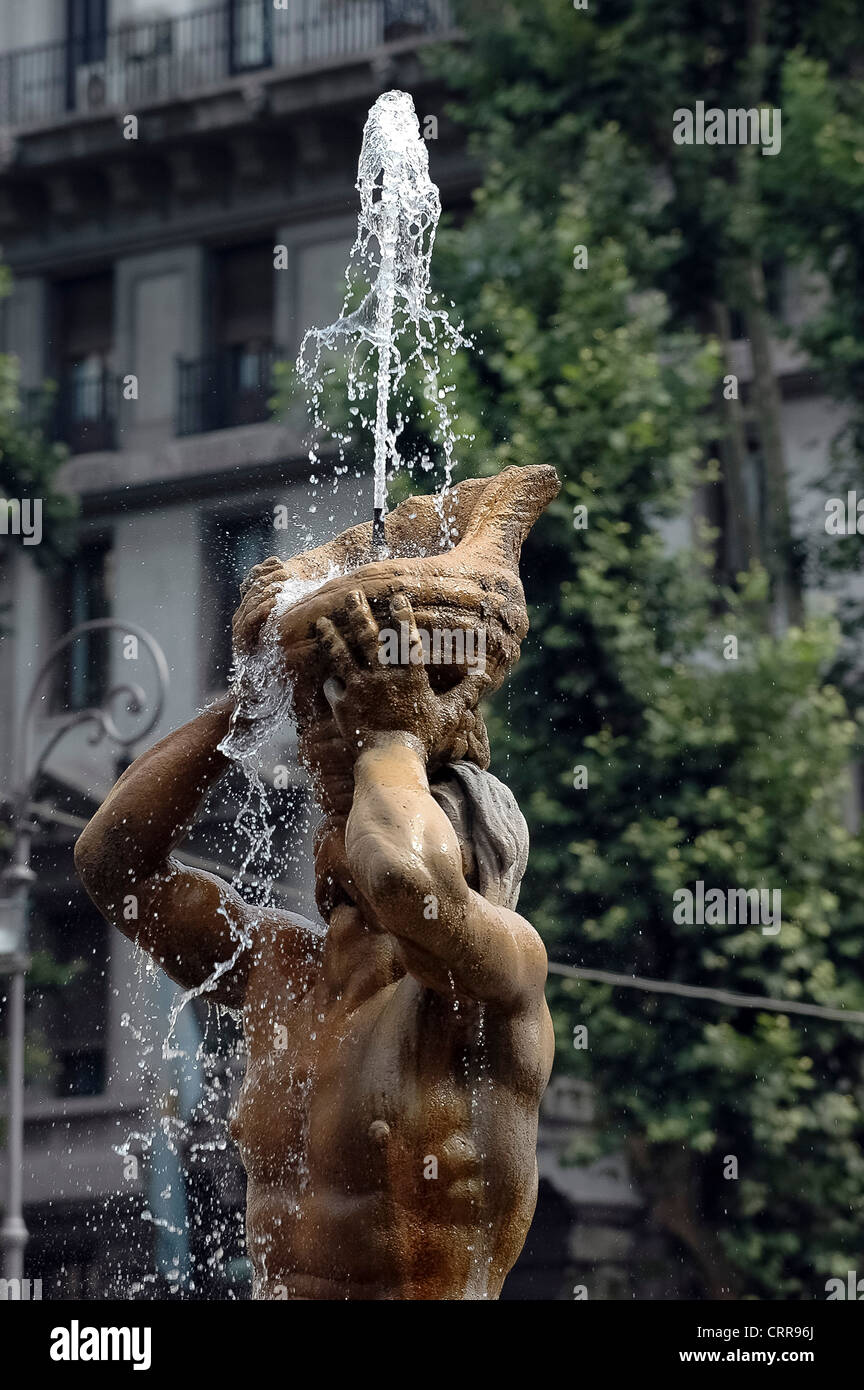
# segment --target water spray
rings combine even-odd
[[[441,211],[440,192],[429,176],[428,153],[411,96],[396,90],[381,95],[371,109],[364,130],[356,187],[360,195],[358,230],[346,274],[347,290],[341,317],[326,328],[311,328],[304,337],[297,363],[298,375],[307,388],[314,438],[322,437],[323,349],[335,349],[343,339],[348,351],[348,400],[360,404],[352,410],[374,437],[373,547],[378,557],[388,554],[386,540],[387,480],[400,466],[397,438],[405,423],[399,416],[391,425],[391,402],[411,362],[417,362],[425,379],[427,400],[435,405],[448,489],[454,461],[455,435],[445,396],[438,383],[440,347],[445,346],[451,353],[471,343],[438,304],[430,289],[431,256]],[[345,447],[353,438],[332,430],[343,463]],[[363,403],[374,394],[374,419]],[[317,449],[314,444],[309,457],[317,463]],[[373,378],[369,365],[378,358]],[[348,309],[361,295],[359,306]],[[362,354],[364,343],[373,351]]]

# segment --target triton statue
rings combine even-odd
[[[537,1110],[552,1067],[553,1031],[544,996],[546,958],[541,939],[514,909],[527,860],[527,828],[512,794],[486,770],[490,753],[478,699],[504,682],[528,625],[517,565],[522,541],[559,486],[553,469],[533,466],[465,482],[442,498],[412,497],[387,517],[389,557],[377,560],[369,523],[288,562],[272,558],[250,572],[234,622],[235,651],[251,655],[268,643],[278,653],[280,679],[290,683],[300,748],[324,815],[316,841],[316,898],[326,931],[288,912],[246,904],[225,882],[171,858],[210,789],[230,764],[220,748],[237,716],[237,696],[221,700],[143,755],[123,774],[76,844],[76,864],[101,912],[185,988],[205,986],[208,998],[242,1012],[249,1063],[232,1128],[248,1173],[247,1234],[257,1299],[495,1299],[525,1240],[537,1198]],[[481,628],[482,663],[425,664],[429,633]],[[382,663],[381,631],[386,628],[407,637],[408,661]],[[280,612],[279,594],[298,581],[305,594]],[[130,893],[137,898],[138,920],[125,921],[123,903]]]

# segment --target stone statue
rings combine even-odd
[[[512,794],[488,772],[488,742],[478,701],[503,682],[528,626],[517,563],[523,538],[559,487],[554,469],[529,466],[462,483],[442,498],[410,498],[388,516],[388,557],[376,558],[368,523],[288,562],[270,559],[250,572],[234,622],[235,650],[248,655],[275,641],[281,680],[290,681],[301,753],[324,814],[316,842],[316,899],[327,931],[288,912],[248,905],[223,881],[171,858],[229,761],[219,749],[238,711],[235,694],[217,703],[144,754],[123,774],[76,844],[77,869],[99,910],[186,989],[206,984],[207,997],[242,1013],[249,1062],[232,1129],[248,1173],[247,1234],[257,1299],[495,1299],[524,1242],[537,1200],[536,1114],[553,1062],[553,1030],[544,997],[547,958],[539,936],[514,909],[527,859],[527,827]],[[279,615],[277,600],[289,581],[312,589]],[[126,921],[122,905],[130,893],[137,898],[138,920]]]

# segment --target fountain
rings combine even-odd
[[[559,487],[552,467],[515,467],[450,486],[453,434],[443,422],[446,488],[435,496],[410,497],[386,515],[386,480],[400,462],[388,405],[409,361],[420,361],[434,400],[439,336],[452,347],[465,340],[430,294],[429,262],[440,205],[409,96],[386,92],[369,115],[360,164],[361,226],[352,261],[364,265],[369,288],[331,327],[307,334],[300,372],[316,389],[323,352],[345,342],[355,361],[348,382],[375,444],[373,518],[287,561],[272,558],[249,573],[234,622],[235,676],[232,692],[140,758],[122,777],[78,842],[75,862],[98,907],[182,987],[241,1014],[249,1060],[232,1130],[248,1173],[247,1237],[256,1297],[264,1299],[495,1299],[525,1239],[536,1199],[536,1113],[552,1065],[553,1039],[543,991],[547,959],[538,936],[515,909],[527,859],[527,827],[512,794],[488,772],[489,748],[480,701],[502,686],[529,625],[518,568],[522,542]],[[299,750],[322,814],[314,849],[318,924],[291,915],[268,901],[252,905],[228,884],[170,858],[209,790],[235,760],[255,777],[258,752],[290,710],[296,720]],[[133,894],[138,917],[123,910]]]

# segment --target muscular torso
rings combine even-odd
[[[337,611],[316,623],[319,656],[328,675],[322,694],[333,715],[309,756],[317,775],[334,760],[344,773],[341,790],[325,779],[328,813],[315,835],[316,899],[329,924],[326,936],[286,915],[248,905],[225,881],[171,856],[229,763],[221,750],[236,712],[233,695],[215,704],[147,751],[122,775],[76,844],[76,865],[102,915],[143,948],[177,984],[244,1012],[248,1068],[233,1127],[249,1177],[247,1227],[259,1298],[494,1299],[523,1242],[536,1203],[536,1112],[552,1063],[552,1028],[543,995],[547,961],[540,937],[513,909],[528,839],[525,823],[499,783],[472,789],[451,778],[440,806],[427,771],[455,766],[470,754],[478,771],[488,758],[477,707],[489,677],[474,669],[437,694],[417,653],[421,645],[407,594],[390,595],[389,617],[415,631],[408,664],[381,665],[378,622],[360,588]],[[253,651],[282,588],[281,562],[273,558],[251,576],[234,623],[237,651]],[[130,921],[125,907],[134,891],[139,913]]]
[[[516,1015],[428,989],[405,973],[390,938],[374,938],[375,967],[359,992],[340,994],[326,984],[321,943],[312,939],[298,952],[296,932],[263,931],[246,988],[244,1020],[248,1054],[247,1071],[232,1128],[248,1173],[247,1232],[258,1297],[332,1299],[494,1299],[524,1240],[535,1206],[537,1109],[552,1058],[551,1023],[543,997]]]

